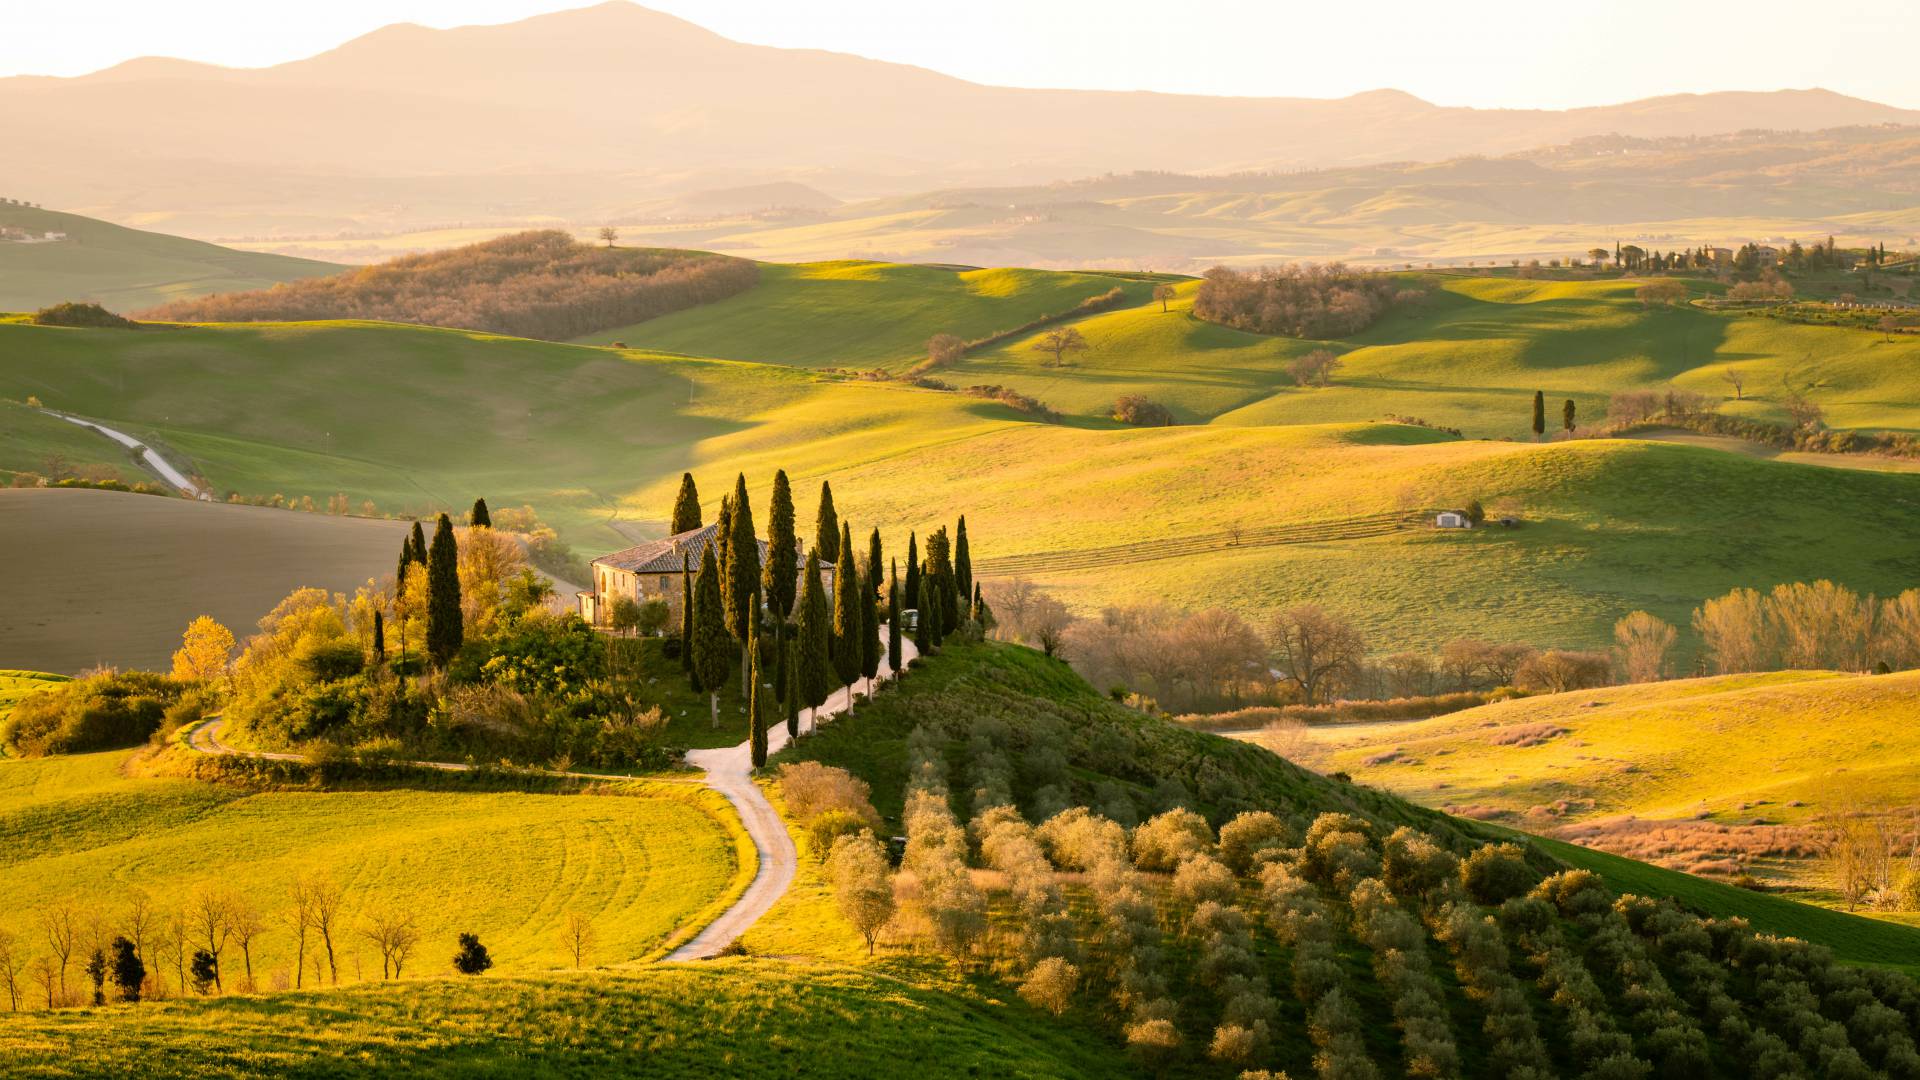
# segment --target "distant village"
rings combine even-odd
[[[38,230],[9,225],[0,225],[0,242],[27,243],[42,243],[64,241],[69,237],[66,232],[57,230]],[[0,206],[8,206],[41,209],[40,204],[8,198],[0,197]]]

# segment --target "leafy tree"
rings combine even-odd
[[[137,1003],[141,997],[141,990],[146,974],[146,969],[133,942],[124,936],[116,936],[111,943],[111,971],[113,980],[123,1000]]]
[[[1532,429],[1537,439],[1544,435],[1545,428],[1545,416],[1544,395],[1542,391],[1537,391],[1533,402]]]
[[[896,673],[902,669],[902,623],[903,613],[901,601],[901,588],[896,565],[893,569],[889,589],[889,608],[887,654],[887,660]]]
[[[597,233],[598,237],[605,243],[607,248],[611,249],[614,245],[614,241],[618,239],[619,234],[616,228],[609,226],[602,226]]]
[[[482,527],[491,528],[492,524],[488,508],[484,498],[476,498],[469,515],[469,526],[477,528]]]
[[[767,560],[763,572],[763,585],[768,606],[782,621],[791,617],[797,596],[798,543],[795,528],[795,513],[789,482],[784,470],[778,470],[775,476],[770,504]]]
[[[173,678],[194,681],[211,681],[221,679],[226,675],[235,641],[232,632],[209,616],[201,615],[189,624],[184,633],[182,648],[174,653],[172,659]]]
[[[1576,426],[1577,405],[1573,399],[1566,399],[1563,404],[1562,415],[1563,429],[1570,437],[1574,431]]]
[[[701,528],[703,524],[699,497],[694,478],[690,472],[684,472],[672,513],[670,535],[678,535]]]
[[[843,525],[834,591],[832,657],[834,670],[840,683],[846,687],[848,694],[848,713],[852,713],[853,684],[860,678],[864,651],[862,639],[865,629],[860,596],[863,589],[849,529]]]
[[[961,611],[965,612],[968,599],[974,594],[974,584],[972,566],[965,516],[961,515],[958,520],[954,544],[953,557],[956,588],[955,592],[960,602]]]
[[[1091,347],[1077,327],[1065,327],[1048,331],[1041,336],[1032,347],[1036,351],[1046,353],[1052,357],[1052,361],[1044,366],[1064,366],[1066,353],[1086,351]]]
[[[719,728],[718,693],[730,677],[735,659],[735,642],[726,627],[720,576],[712,546],[708,545],[703,552],[701,569],[694,583],[692,653],[697,689],[709,694],[712,726]]]
[[[831,607],[822,582],[819,550],[809,552],[805,579],[799,604],[795,646],[796,652],[792,665],[795,699],[802,707],[813,709],[825,702],[831,692],[835,671],[831,655],[833,625]]]
[[[827,860],[827,868],[837,904],[843,916],[860,932],[872,955],[877,934],[892,918],[896,904],[885,851],[870,832],[862,831],[836,839]]]
[[[1168,304],[1176,294],[1176,290],[1171,283],[1160,283],[1154,287],[1152,294],[1153,299],[1159,301],[1162,305],[1163,314],[1168,311]]]
[[[492,967],[494,963],[486,946],[481,943],[474,933],[459,933],[458,938],[458,949],[452,961],[455,969],[460,973],[471,976],[480,975]]]
[[[641,616],[641,605],[631,597],[624,595],[615,597],[609,607],[608,625],[611,629],[622,634],[630,634],[638,627]]]
[[[814,546],[823,563],[838,565],[840,554],[839,548],[840,528],[829,482],[823,480],[816,520],[816,538]]]
[[[426,648],[436,664],[444,667],[459,650],[464,640],[458,562],[458,549],[450,519],[446,514],[440,514],[428,559],[428,592]]]
[[[729,531],[723,580],[726,626],[736,641],[744,647],[752,636],[760,612],[760,590],[762,571],[755,528],[743,473],[737,475],[736,488],[730,504]],[[742,653],[740,678],[744,684],[749,675],[747,657]]]
[[[205,995],[215,988],[218,980],[218,963],[213,954],[205,949],[196,949],[192,954],[189,970],[192,978],[192,986],[196,993]]]
[[[753,767],[757,769],[765,766],[769,747],[768,695],[764,686],[758,637],[757,632],[749,648],[752,658],[748,697],[750,732],[750,754]]]
[[[83,969],[92,984],[92,1003],[97,1007],[105,1004],[104,988],[110,972],[108,959],[103,949],[95,948],[89,957]]]

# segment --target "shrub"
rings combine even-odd
[[[870,825],[858,816],[842,809],[830,809],[817,814],[808,821],[806,826],[810,850],[816,860],[822,862],[826,860],[839,839],[870,831]]]
[[[882,826],[880,816],[870,802],[870,785],[844,769],[813,762],[782,763],[778,768],[776,784],[788,811],[804,825],[827,813],[836,811],[849,815],[878,834]]]
[[[1345,336],[1367,328],[1395,302],[1401,290],[1390,276],[1353,270],[1338,264],[1264,268],[1252,275],[1217,266],[1206,273],[1194,299],[1193,312],[1197,318],[1252,332],[1321,339]]]
[[[1266,811],[1248,811],[1240,814],[1222,826],[1219,832],[1219,854],[1222,861],[1237,874],[1247,875],[1267,858],[1288,847],[1295,839],[1294,829],[1274,814]]]
[[[1512,898],[1525,895],[1539,880],[1539,876],[1527,863],[1524,851],[1516,844],[1504,843],[1476,848],[1460,866],[1461,882],[1475,901],[1495,907]]]
[[[0,742],[15,754],[25,757],[78,753],[144,743],[163,727],[168,709],[179,700],[185,686],[157,673],[133,671],[124,673],[108,672],[78,678],[25,698],[0,723]]]
[[[493,961],[487,949],[473,933],[459,933],[458,938],[458,949],[452,961],[454,968],[462,974],[473,976],[481,974],[493,966]]]
[[[1196,908],[1206,903],[1231,904],[1237,896],[1238,888],[1232,873],[1223,865],[1204,853],[1195,853],[1181,861],[1174,874],[1172,889],[1173,895],[1178,902],[1190,909]]]
[[[37,310],[31,318],[35,325],[83,328],[137,329],[139,324],[109,311],[97,303],[87,302],[64,302]]]
[[[1459,870],[1459,860],[1449,852],[1441,848],[1424,834],[1404,826],[1392,832],[1383,846],[1383,872],[1385,882],[1396,894],[1409,897],[1424,897],[1455,877]]]
[[[1111,414],[1114,420],[1124,423],[1146,427],[1171,426],[1175,422],[1171,411],[1165,406],[1138,394],[1128,394],[1120,397],[1114,403]]]
[[[1023,1000],[1058,1017],[1070,1008],[1081,974],[1077,966],[1059,957],[1046,957],[1037,962],[1021,982],[1018,992]]]
[[[1209,851],[1213,845],[1213,835],[1205,819],[1193,811],[1182,808],[1170,810],[1154,817],[1136,828],[1132,837],[1135,863],[1142,869],[1153,871],[1173,871],[1189,856]]]

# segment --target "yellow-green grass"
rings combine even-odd
[[[17,1075],[36,1077],[123,1075],[180,1077],[299,1076],[634,1076],[665,1077],[761,1076],[828,1077],[909,1075],[1062,1078],[1142,1075],[1115,1042],[1082,1023],[1057,1021],[984,979],[976,983],[748,957],[620,972],[540,977],[489,976],[359,986],[350,989],[0,1016],[0,1049]]]
[[[927,341],[937,333],[950,333],[971,341],[1068,310],[1119,285],[1137,300],[1146,298],[1152,285],[1098,274],[1010,269],[960,269],[859,261],[840,261],[794,265],[762,264],[760,284],[735,297],[581,339],[598,345],[620,340],[636,348],[812,367],[903,369],[925,358]]]
[[[31,310],[65,301],[92,300],[121,312],[147,308],[173,300],[219,292],[268,288],[276,283],[337,272],[338,265],[301,258],[236,250],[194,240],[131,229],[79,215],[12,205],[0,206],[0,225],[24,228],[35,233],[66,232],[66,240],[40,243],[0,242],[0,310]]]
[[[128,452],[102,435],[16,402],[0,401],[0,474],[26,474],[31,478],[58,478],[65,472],[116,479],[128,483],[142,481],[155,482],[155,478],[133,463]]]
[[[1666,820],[1704,815],[1729,823],[1744,823],[1759,815],[1772,822],[1800,822],[1832,809],[1828,788],[1837,778],[1868,801],[1899,807],[1920,801],[1920,730],[1913,722],[1920,695],[1920,671],[1861,677],[1821,672],[1777,672],[1621,686],[1503,702],[1424,721],[1316,729],[1315,764],[1343,771],[1423,803],[1469,805],[1519,811],[1564,800],[1584,800],[1569,818],[1629,814]],[[1562,732],[1529,747],[1500,743],[1532,725]],[[1368,759],[1396,750],[1399,758],[1370,766]]]
[[[379,958],[356,932],[371,913],[392,909],[415,916],[422,936],[414,970],[423,975],[446,973],[457,933],[477,932],[504,973],[548,970],[564,963],[557,934],[572,911],[591,919],[598,937],[597,962],[616,963],[653,954],[674,934],[704,923],[743,887],[753,865],[737,817],[716,794],[690,782],[638,781],[611,786],[605,795],[400,789],[265,792],[192,780],[127,774],[129,751],[0,762],[0,854],[9,894],[0,923],[31,939],[35,913],[65,902],[114,916],[132,889],[145,890],[164,911],[179,908],[202,886],[235,890],[266,914],[271,929],[254,947],[254,974],[264,988],[291,971],[295,938],[283,929],[290,885],[303,874],[323,870],[341,886],[346,898],[338,946],[343,981],[377,977]],[[230,980],[242,970],[238,953],[230,953],[223,971]]]
[[[46,672],[23,670],[0,670],[0,720],[4,718],[19,702],[32,695],[58,686],[68,680],[67,676]]]
[[[406,526],[403,522],[340,517],[104,491],[73,489],[0,489],[0,552],[13,568],[6,604],[0,606],[0,653],[13,663],[70,674],[101,664],[166,670],[186,624],[200,615],[210,615],[243,637],[272,606],[296,587],[317,586],[348,593],[369,579],[392,574]]]
[[[1620,440],[1546,444],[1458,441],[1418,428],[1367,423],[1285,427],[1196,425],[1154,430],[1030,422],[1006,407],[960,394],[830,378],[789,367],[523,341],[457,331],[352,323],[196,327],[132,333],[0,325],[0,394],[32,394],[145,435],[156,432],[220,489],[373,499],[385,510],[459,510],[480,494],[497,506],[531,501],[582,552],[594,555],[661,532],[682,470],[697,472],[711,506],[741,470],[759,501],[775,468],[789,471],[806,522],[822,477],[858,532],[879,525],[899,554],[905,533],[968,515],[976,559],[1067,552],[1279,523],[1323,521],[1479,500],[1518,512],[1525,527],[1460,536],[1413,530],[1395,537],[1209,552],[1206,558],[1156,559],[1047,575],[1082,607],[1159,598],[1188,607],[1220,602],[1251,613],[1283,601],[1314,599],[1355,612],[1384,647],[1425,646],[1468,632],[1564,644],[1602,641],[1616,618],[1640,607],[1682,624],[1694,604],[1735,587],[1828,577],[1880,594],[1912,586],[1920,572],[1908,538],[1920,498],[1920,478],[1786,465],[1696,448]],[[327,393],[309,392],[311,371],[328,371]],[[220,396],[196,392],[204,384],[233,388]]]

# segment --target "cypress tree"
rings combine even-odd
[[[403,591],[409,567],[413,561],[412,538],[410,534],[403,536],[402,548],[396,568],[396,596]]]
[[[712,547],[704,548],[701,568],[694,586],[694,666],[699,688],[709,694],[713,728],[719,727],[718,691],[727,681],[734,665],[736,643],[726,628],[720,576]]]
[[[832,657],[834,670],[840,684],[847,688],[849,715],[853,710],[853,684],[860,678],[864,651],[862,639],[865,629],[859,593],[863,589],[849,527],[843,526],[834,592]]]
[[[798,580],[799,552],[795,526],[795,514],[789,482],[784,470],[776,471],[770,503],[767,559],[763,572],[763,584],[768,606],[782,621],[791,617],[796,599]]]
[[[917,652],[923,656],[930,656],[934,653],[933,636],[933,619],[925,578],[918,581],[915,605],[917,616],[913,637]]]
[[[415,520],[409,538],[411,546],[411,561],[424,568],[428,561],[428,547],[420,521]]]
[[[957,591],[947,532],[944,526],[930,534],[927,544],[923,578],[927,579],[929,593],[935,597],[942,619],[937,631],[936,645],[957,627],[959,617],[964,613]]]
[[[809,552],[805,579],[798,605],[798,617],[792,675],[796,702],[808,709],[815,709],[827,699],[833,686],[834,669],[831,657],[832,619],[831,606],[822,583],[819,551]]]
[[[908,550],[906,554],[906,573],[903,585],[903,598],[916,610],[924,610],[921,606],[920,569],[916,535],[910,531]]]
[[[887,653],[887,661],[897,675],[902,669],[902,614],[900,585],[896,569],[889,586],[889,611]]]
[[[693,660],[694,620],[693,581],[694,576],[690,561],[690,554],[683,548],[681,552],[683,590],[681,620],[681,657],[683,669],[688,675],[695,693],[700,689]]]
[[[1563,404],[1562,417],[1564,429],[1570,437],[1576,426],[1576,402],[1572,399],[1566,399]]]
[[[450,518],[444,513],[439,516],[427,563],[428,597],[426,647],[435,664],[443,667],[458,651],[464,639],[460,589],[457,568],[458,551]]]
[[[491,528],[490,514],[484,498],[476,498],[469,515],[469,527],[484,527]]]
[[[839,542],[841,532],[829,482],[823,480],[817,513],[815,547],[824,563],[837,565],[840,557]]]
[[[673,509],[669,535],[677,535],[701,528],[703,524],[697,487],[690,472],[685,472]]]
[[[797,672],[799,647],[797,635],[789,635],[784,638],[782,646],[781,698],[784,717],[790,740],[799,736],[800,689]]]
[[[971,614],[966,612],[967,603],[974,590],[973,578],[969,544],[965,516],[961,515],[958,520],[954,544],[953,560],[956,584],[956,593],[963,613],[962,622]]]
[[[1533,406],[1532,429],[1537,439],[1544,435],[1545,428],[1544,395],[1542,391],[1536,391]]]
[[[750,735],[750,755],[754,769],[765,767],[768,754],[768,729],[766,692],[763,686],[761,659],[759,653],[759,637],[757,630],[753,635],[748,651],[751,655],[751,664],[748,700]]]
[[[372,659],[375,665],[384,664],[385,657],[384,634],[384,620],[382,611],[376,607],[374,614],[372,633]]]
[[[863,566],[864,580],[870,585],[877,605],[885,585],[883,573],[885,562],[883,552],[882,540],[879,529],[875,527],[870,534],[867,552]]]
[[[723,583],[727,625],[735,640],[745,646],[753,639],[759,613],[761,570],[757,539],[743,472],[737,478],[735,491],[730,501],[729,538]],[[743,683],[751,675],[743,652],[741,674]]]
[[[994,622],[990,609],[984,600],[981,585],[975,582],[971,613],[971,617],[979,626],[983,635],[991,629]]]
[[[861,673],[867,684],[867,692],[871,695],[873,691],[873,681],[878,673],[879,666],[884,650],[881,642],[876,591],[880,583],[881,576],[878,565],[870,563],[870,570],[865,576],[859,596],[862,622],[860,643]]]

